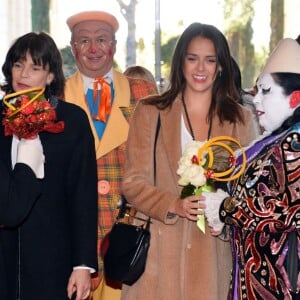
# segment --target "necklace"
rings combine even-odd
[[[182,101],[183,105],[186,118],[189,128],[191,135],[193,140],[195,140],[195,138],[193,130],[190,119],[188,113],[187,108],[185,102],[184,96],[182,96]],[[208,132],[207,136],[207,140],[209,140],[211,134],[212,120],[210,120]]]

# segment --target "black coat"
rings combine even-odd
[[[1,160],[0,161],[0,222],[1,226],[15,226],[21,222],[28,213],[40,194],[41,187],[40,180],[38,180],[30,167],[21,163],[17,163],[13,171],[11,171],[11,166],[9,166]],[[4,264],[4,258],[2,254],[2,249],[0,246],[0,299],[7,299],[7,287],[6,274]]]
[[[62,133],[53,133],[43,132],[39,134],[43,146],[45,158],[45,178],[40,180],[41,188],[41,194],[32,206],[23,220],[19,219],[19,224],[10,226],[0,230],[0,247],[4,260],[5,280],[7,280],[8,293],[7,300],[63,300],[67,299],[66,291],[68,280],[74,266],[84,265],[97,269],[97,256],[96,252],[97,238],[97,177],[94,141],[86,114],[82,109],[72,104],[59,101],[56,110],[58,120],[64,120],[65,128]],[[11,147],[12,137],[5,137],[1,125],[0,130],[0,160],[11,168]],[[19,292],[20,298],[16,298]]]
[[[32,206],[37,199],[41,192],[41,182],[35,175],[31,168],[25,164],[21,163],[17,163],[13,171],[11,169],[11,164],[9,165],[1,160],[0,161],[0,224],[3,225],[12,227],[19,224],[29,212]]]

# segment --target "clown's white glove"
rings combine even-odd
[[[17,151],[17,157],[16,162],[19,163],[23,163],[27,165],[32,169],[35,174],[37,178],[41,179],[44,178],[44,162],[45,158],[43,153],[43,149],[39,136],[38,136],[34,139],[23,139],[23,138],[19,141]]]
[[[221,231],[223,229],[224,223],[221,222],[219,216],[219,212],[220,206],[224,199],[229,196],[229,194],[221,189],[219,189],[215,192],[202,192],[202,195],[206,198],[204,202],[206,206],[205,210],[204,208],[205,215],[207,219],[208,225],[213,228],[213,230],[217,231]]]

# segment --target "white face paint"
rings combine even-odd
[[[260,124],[266,131],[271,132],[280,127],[285,120],[293,114],[294,109],[290,107],[289,102],[289,96],[285,96],[284,93],[283,88],[274,81],[273,77],[269,74],[264,74],[257,80],[257,87],[258,91],[256,95],[253,100],[256,108],[256,111]]]

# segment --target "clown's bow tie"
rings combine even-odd
[[[92,114],[93,119],[101,121],[105,123],[106,121],[106,116],[110,114],[111,110],[111,87],[109,83],[103,78],[101,77],[97,77],[94,82],[93,85],[93,105],[97,105],[98,102],[98,107],[97,111]],[[99,90],[99,86],[100,84],[100,88]]]

